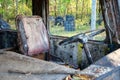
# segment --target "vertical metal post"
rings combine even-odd
[[[96,0],[92,0],[92,6],[91,19],[91,30],[95,30],[96,28],[96,3],[97,1]]]
[[[120,0],[116,0],[118,1],[119,10],[120,12]]]

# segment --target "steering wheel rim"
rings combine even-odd
[[[96,35],[97,35],[105,31],[105,29],[99,29],[101,30],[97,30],[89,31],[84,33],[80,33],[78,34],[63,40],[59,42],[59,45],[65,45],[70,43],[79,41],[79,42],[83,44],[84,43],[83,38],[87,38],[88,39],[87,42],[89,39],[92,40],[90,38],[95,36]],[[85,35],[89,33],[92,33],[88,35]]]
[[[88,62],[88,64],[92,64],[93,62],[93,60],[90,52],[87,44],[86,43],[88,42],[88,38],[90,38],[101,33],[105,31],[105,29],[101,29],[101,30],[94,31],[96,32],[90,31],[85,33],[81,33],[73,36],[69,38],[62,40],[64,41],[59,42],[59,45],[65,44],[63,45],[67,44],[78,41],[83,44],[83,45],[85,52]],[[91,32],[92,32],[92,34],[86,35],[87,33]]]

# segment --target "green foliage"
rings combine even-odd
[[[75,15],[77,12],[79,16],[80,15],[85,13],[86,14],[90,14],[91,12],[90,13],[91,9],[91,0],[50,0],[50,16],[52,13],[52,16],[56,16],[54,14],[56,10],[56,14],[59,15],[64,16],[66,14],[71,14]]]
[[[65,18],[65,15],[69,15],[69,14],[74,16],[75,18],[75,27],[76,31],[70,32],[68,32],[67,35],[69,36],[69,33],[73,33],[71,34],[70,35],[71,35],[75,33],[76,34],[78,32],[89,30],[90,30],[91,16],[91,7],[92,3],[91,0],[50,0],[49,13],[49,15],[54,17],[59,16],[63,16],[61,17]],[[62,35],[66,34],[64,30],[64,27],[59,27],[53,26],[55,25],[50,22],[50,29],[52,33],[53,34],[58,35]],[[97,4],[97,20],[101,20],[102,18],[101,13],[99,11],[99,6],[100,8],[98,1]],[[103,26],[103,21],[100,26],[100,24],[96,24],[96,27],[98,28],[102,26]]]
[[[27,8],[29,7],[24,3],[25,4],[20,4],[18,7],[18,14],[31,15],[32,15],[31,8]]]
[[[20,14],[27,15],[32,15],[31,6],[32,8],[32,2],[31,1],[33,0],[0,0],[0,15],[2,15],[5,20],[11,24],[9,25],[16,26],[12,24],[16,24],[14,23],[16,15]]]

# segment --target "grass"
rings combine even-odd
[[[76,27],[75,25],[75,31],[65,31],[64,27],[62,26],[54,26],[50,27],[50,30],[51,34],[55,35],[64,36],[71,36],[79,33],[83,33],[87,31],[90,31],[90,26],[83,25],[85,26],[78,26]],[[96,29],[99,29],[103,27],[100,26],[100,27]]]
[[[79,33],[83,33],[87,31],[90,31],[90,26],[84,25],[76,24],[75,29],[75,31],[65,31],[64,27],[62,26],[57,26],[50,24],[50,31],[52,35],[56,35],[61,36],[70,37]],[[104,40],[106,35],[105,36],[105,32],[100,34],[96,36],[95,35],[95,40]],[[98,29],[105,28],[103,26],[99,25],[98,24],[96,28]]]
[[[62,26],[52,26],[54,27],[50,27],[50,30],[51,34],[60,36],[64,36],[69,37],[75,35],[79,33],[82,33],[91,29],[90,28],[89,26],[82,26],[75,28],[75,31],[65,31],[64,27]]]

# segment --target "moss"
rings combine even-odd
[[[77,57],[78,61],[78,65],[80,65],[82,61],[82,50],[83,44],[79,43],[78,43],[77,47],[78,45],[78,56]]]

